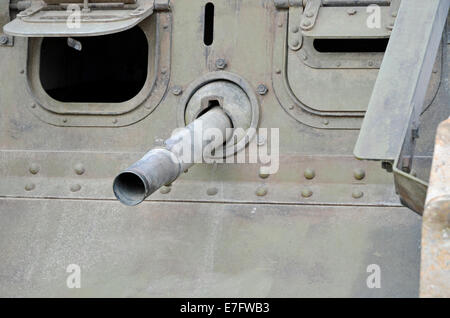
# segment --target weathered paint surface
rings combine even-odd
[[[394,191],[392,175],[383,170],[379,162],[359,161],[352,156],[365,105],[351,103],[361,91],[351,95],[350,84],[342,84],[348,93],[335,103],[334,80],[347,77],[353,81],[360,75],[373,80],[378,64],[355,70],[345,69],[347,61],[326,61],[341,64],[343,69],[310,70],[297,51],[288,51],[289,10],[275,8],[272,0],[211,0],[215,5],[214,43],[210,46],[203,45],[204,0],[172,0],[171,10],[154,13],[140,25],[149,38],[151,77],[144,101],[132,113],[126,105],[114,105],[125,111],[124,116],[105,114],[99,116],[79,113],[90,109],[103,111],[99,104],[66,105],[55,112],[44,113],[50,98],[37,101],[38,65],[31,63],[39,57],[39,41],[15,37],[13,46],[0,46],[0,256],[0,296],[287,296],[417,297],[419,292],[420,234],[420,217],[401,206]],[[243,78],[254,91],[262,84],[268,89],[265,95],[255,94],[259,107],[259,127],[280,129],[280,171],[273,176],[260,176],[260,164],[195,166],[162,192],[157,192],[139,207],[128,208],[113,200],[112,183],[115,175],[164,139],[179,125],[177,115],[189,89],[198,79],[218,72],[217,63],[221,58],[227,65],[219,70]],[[443,45],[441,67],[435,72],[428,106],[421,116],[421,134],[417,144],[417,172],[426,179],[432,157],[436,124],[448,117],[448,45]],[[297,100],[310,100],[310,107],[334,112],[340,104],[361,112],[356,117],[306,113]],[[66,267],[71,264],[80,264],[82,289],[68,289]],[[381,267],[381,289],[366,288],[367,268],[372,263]],[[287,72],[301,78],[303,70],[316,81],[299,84],[291,77],[288,83]],[[366,55],[350,63],[368,65]],[[293,95],[288,85],[296,85],[295,90],[300,96]],[[311,96],[311,92],[326,92],[323,96]],[[349,15],[339,20],[345,25]],[[319,18],[315,24],[327,23]]]
[[[0,252],[4,261],[0,262],[0,295],[5,296],[87,296],[210,297],[312,297],[316,296],[339,297],[418,297],[420,229],[420,217],[405,208],[335,207],[293,206],[241,204],[158,203],[146,202],[134,208],[125,207],[118,202],[106,201],[1,199]],[[68,289],[66,267],[75,263],[81,267],[81,289]],[[369,275],[366,268],[371,264],[378,264],[381,270],[381,289],[369,289],[365,283]]]

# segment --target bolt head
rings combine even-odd
[[[172,89],[172,93],[176,96],[177,96],[181,95],[183,91],[181,87],[177,85],[175,86],[173,86]]]
[[[225,68],[227,64],[225,60],[226,59],[221,58],[219,59],[217,59],[215,65],[216,63],[216,67],[219,69],[223,69]]]
[[[5,35],[1,35],[0,38],[0,45],[4,45],[8,43],[8,37]]]
[[[358,11],[354,8],[350,8],[347,10],[347,14],[350,15],[355,15],[357,12]]]
[[[263,84],[259,84],[261,85],[258,85],[257,89],[257,93],[260,95],[264,95],[268,92],[268,88]]]

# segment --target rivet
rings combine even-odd
[[[112,122],[115,124],[119,121],[115,118],[115,120],[114,118]]]
[[[305,16],[306,14],[306,17],[310,18],[314,16],[314,12],[311,11],[307,11],[309,12],[306,12]]]
[[[299,29],[298,26],[294,26],[291,28],[291,32],[296,33],[300,30]]]
[[[260,95],[264,95],[268,92],[268,88],[263,84],[259,84],[257,88],[257,93]]]
[[[168,29],[169,25],[168,24],[164,24],[163,27],[164,29]]]
[[[290,104],[288,108],[291,110],[292,110],[296,107],[295,106],[291,104],[291,106]]]
[[[306,168],[308,169],[305,169],[304,173],[304,177],[309,180],[313,179],[315,176],[315,170],[310,168]]]
[[[279,21],[281,22],[278,22],[278,27],[282,28],[281,27],[283,26],[283,22]]]
[[[302,56],[302,59],[306,61],[308,58],[308,57],[305,52]]]
[[[36,108],[36,104],[33,103],[31,106],[31,108],[34,108],[32,109]]]
[[[207,195],[209,196],[213,196],[217,194],[218,193],[218,189],[215,187],[211,187],[213,188],[208,188],[207,191]]]
[[[393,30],[394,26],[394,24],[392,21],[390,24],[385,27],[389,30]]]
[[[260,167],[259,170],[259,177],[263,179],[265,179],[269,177],[269,173],[267,171],[266,167]]]
[[[262,186],[260,187],[258,187],[255,193],[256,193],[256,195],[261,197],[266,195],[267,193],[268,192],[266,187]]]
[[[29,172],[32,174],[37,174],[39,172],[40,168],[38,164],[34,163],[32,163],[29,168]]]
[[[358,180],[361,180],[365,178],[365,174],[366,175],[364,170],[360,168],[358,168],[354,170],[353,175],[354,173],[354,178]]]
[[[347,14],[349,15],[353,15],[357,13],[357,10],[354,8],[350,8],[347,10]]]
[[[391,16],[393,17],[397,17],[397,12],[392,12]]]
[[[63,121],[63,123],[67,123],[67,119],[65,118],[61,121]]]
[[[160,193],[163,194],[167,194],[171,191],[171,187],[169,186],[163,186],[162,188],[161,186]]]
[[[339,63],[338,61],[336,64],[337,67],[340,67],[341,65],[340,61]]]
[[[309,27],[311,25],[311,21],[307,19],[303,21],[302,24],[304,27]]]
[[[374,63],[373,61],[368,61],[368,66],[371,67],[375,64]]]
[[[76,174],[80,175],[84,174],[85,170],[84,166],[80,163],[78,163],[74,166],[74,170]]]
[[[292,47],[296,47],[300,44],[298,39],[294,39],[293,41],[292,39],[291,45]]]
[[[77,192],[81,190],[81,185],[79,184],[74,184],[70,186],[70,191],[73,192]]]
[[[438,69],[433,69],[433,71],[431,71],[435,74],[438,73]]]
[[[281,74],[281,70],[282,69],[278,68],[275,70],[276,74]]]
[[[171,92],[172,90],[172,94],[177,96],[182,94],[183,91],[181,87],[177,85],[175,85],[174,87],[173,85]]]
[[[216,60],[215,64],[218,69],[223,69],[225,68],[227,64],[225,60],[226,59],[220,58]]]
[[[301,192],[301,196],[305,198],[307,198],[311,197],[313,193],[311,189],[307,188],[304,188]]]
[[[35,189],[35,184],[33,183],[29,183],[25,185],[25,190],[27,191],[31,191]]]
[[[352,194],[352,197],[356,199],[358,199],[362,197],[363,197],[363,192],[359,190],[354,190]]]
[[[25,71],[24,70],[20,70],[20,74],[24,74]]]
[[[323,119],[322,123],[325,125],[328,125],[329,124],[329,120],[327,119]]]
[[[168,73],[167,72],[167,68],[166,67],[162,67],[161,69],[161,73],[164,74]]]

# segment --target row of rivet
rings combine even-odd
[[[74,165],[74,172],[78,175],[82,175],[85,173],[85,169],[83,165],[84,164],[78,163]],[[29,172],[34,175],[38,174],[40,170],[40,166],[36,163],[31,163],[29,168]],[[81,190],[81,185],[79,184],[74,184],[70,186],[70,191],[73,192],[77,192]],[[25,185],[25,190],[28,191],[32,191],[36,188],[35,184],[31,182]]]
[[[356,180],[361,180],[365,178],[365,170],[360,168],[356,168],[353,172],[353,175]],[[304,177],[309,180],[313,180],[316,175],[315,170],[311,168],[307,168],[304,172]],[[259,177],[263,179],[265,179],[269,177],[269,173],[268,175],[263,168],[264,167],[261,167],[259,173]]]
[[[268,188],[265,186],[260,186],[256,189],[255,194],[260,197],[266,196],[268,192]],[[306,187],[301,192],[301,196],[304,198],[308,198],[312,196],[313,194],[312,190],[310,188]],[[211,187],[213,188],[208,188],[206,192],[208,196],[213,196],[217,194],[219,190],[215,187]],[[356,199],[363,197],[363,192],[359,190],[356,190],[352,192],[352,197]],[[160,190],[161,195],[162,194],[166,194],[170,193],[171,189],[171,186],[163,186]]]

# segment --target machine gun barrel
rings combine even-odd
[[[203,137],[209,129],[216,129],[216,133],[220,133],[227,139],[231,134],[232,122],[220,107],[214,107],[185,127],[180,129],[164,142],[164,147],[152,149],[142,158],[127,169],[119,173],[116,177],[113,184],[113,190],[115,195],[119,201],[126,205],[133,206],[139,204],[147,197],[163,186],[171,183],[178,178],[181,173],[197,162],[201,162],[203,151],[208,145],[211,150],[221,147],[223,143]],[[190,154],[186,156],[186,151]]]

